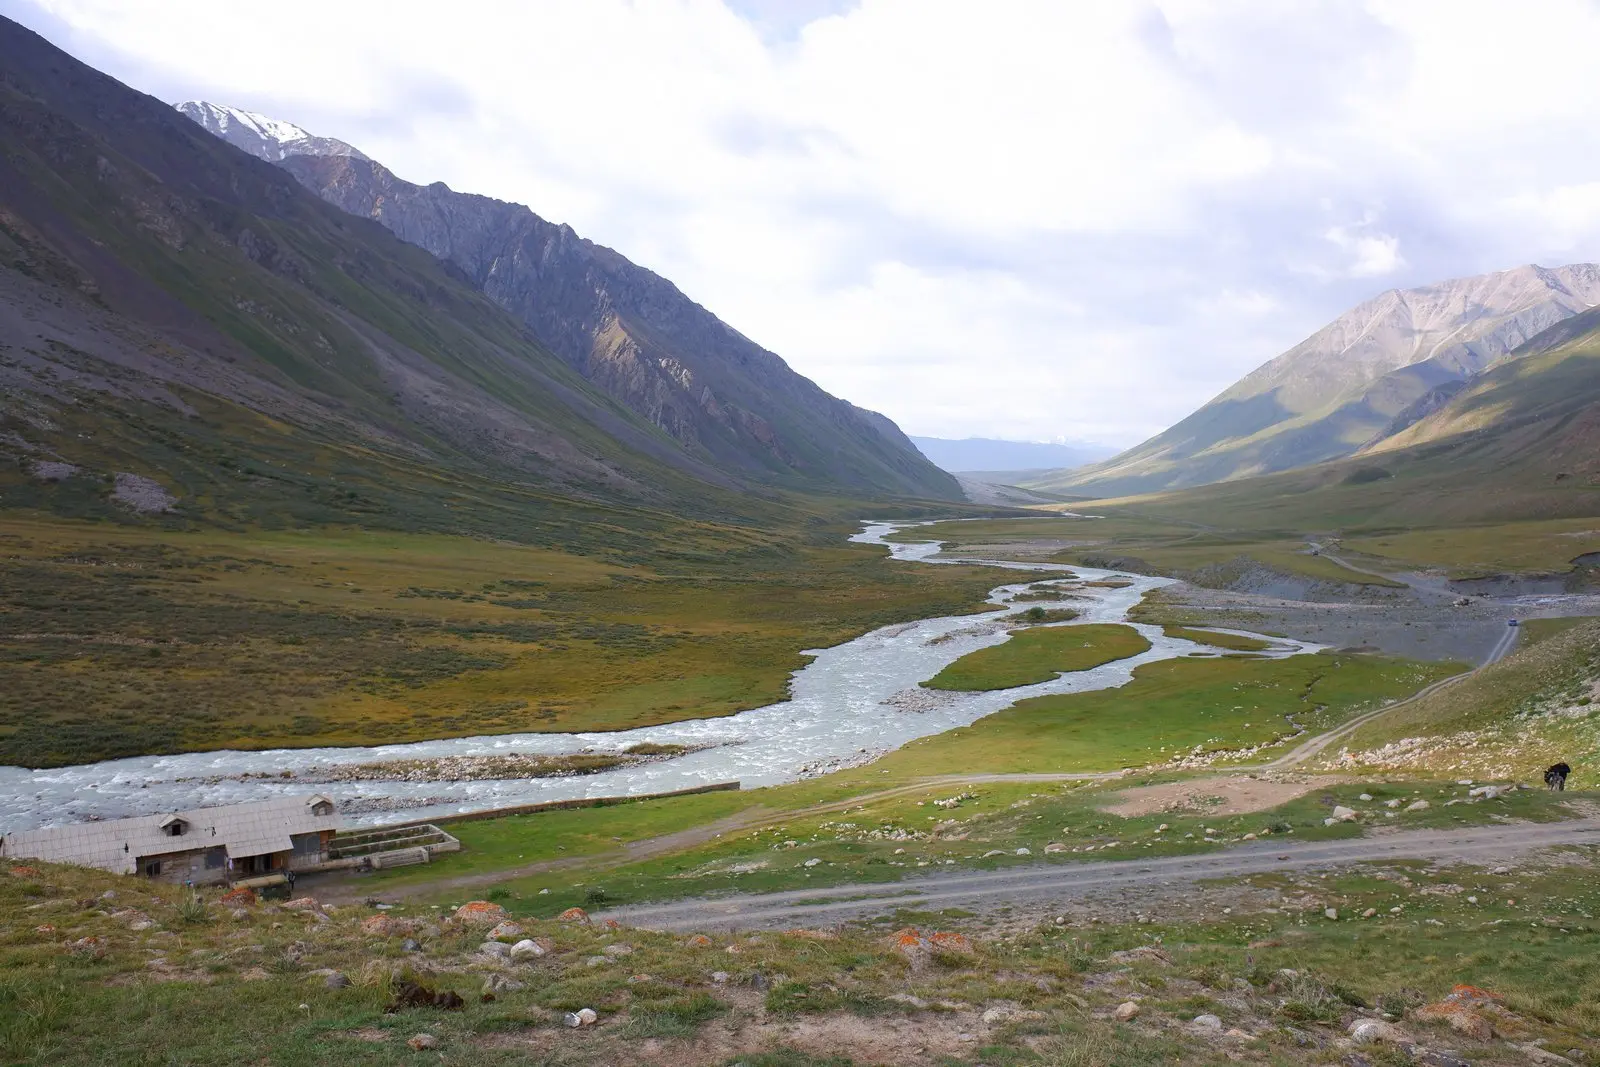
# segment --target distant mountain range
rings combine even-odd
[[[982,438],[950,439],[913,436],[909,439],[925,456],[942,469],[954,473],[1009,473],[1070,467],[1095,461],[1113,454],[1115,449],[1090,443],[1041,443]]]
[[[1552,269],[1533,265],[1406,290],[1391,290],[1348,311],[1298,345],[1258,369],[1185,419],[1144,443],[1100,463],[1029,480],[1030,487],[1104,497],[1187,487],[1291,469],[1356,453],[1426,417],[1481,372],[1541,332],[1600,303],[1600,265],[1581,263]]]
[[[283,168],[305,187],[348,213],[375,220],[402,239],[448,262],[461,278],[526,324],[535,337],[583,377],[677,443],[688,455],[730,476],[804,488],[960,499],[956,481],[927,461],[889,419],[831,396],[787,366],[782,359],[732,329],[661,277],[522,206],[452,190],[442,183],[421,186],[403,180],[350,145],[265,116],[203,101],[176,104],[178,111],[228,143]]]

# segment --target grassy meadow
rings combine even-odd
[[[1084,625],[1043,627],[1014,631],[1005,643],[971,652],[945,667],[923,686],[931,689],[961,691],[984,691],[1013,688],[1051,680],[1060,674],[1086,670],[1148,651],[1150,642],[1129,626],[1114,624],[1088,624]]]
[[[617,729],[732,712],[780,700],[804,649],[831,645],[891,622],[981,609],[988,590],[1014,576],[982,569],[908,565],[887,559],[880,548],[843,543],[851,525],[797,532],[684,521],[651,556],[594,545],[587,553],[478,537],[340,528],[235,531],[10,517],[0,523],[0,667],[9,682],[0,693],[0,763],[44,766],[152,752],[387,742],[513,731]]]

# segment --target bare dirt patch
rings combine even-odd
[[[1168,811],[1196,811],[1220,815],[1246,814],[1273,808],[1320,788],[1349,780],[1341,777],[1273,776],[1228,775],[1192,779],[1125,790],[1114,795],[1115,803],[1105,806],[1102,810],[1124,816],[1139,816]]]

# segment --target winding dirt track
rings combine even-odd
[[[863,884],[624,907],[603,914],[626,925],[658,930],[745,929],[829,925],[902,907],[920,910],[1050,902],[1126,887],[1161,885],[1296,869],[1334,867],[1375,860],[1404,858],[1476,863],[1508,859],[1531,850],[1560,845],[1600,846],[1600,817],[1556,823],[1504,825],[1458,830],[1420,830],[1330,842],[1255,842],[1207,854],[1153,859],[1020,867],[880,884]]]

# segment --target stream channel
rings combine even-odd
[[[1006,641],[1020,613],[1032,608],[1072,608],[1081,614],[1067,625],[1127,622],[1127,613],[1149,591],[1171,580],[1086,567],[939,556],[942,542],[896,543],[885,540],[894,531],[923,523],[869,522],[851,541],[884,546],[897,561],[979,565],[1052,575],[995,588],[987,599],[997,609],[985,614],[938,617],[880,628],[832,648],[809,651],[812,661],[792,675],[790,700],[740,713],[616,732],[507,734],[377,746],[204,752],[127,758],[53,769],[0,768],[0,831],[270,799],[287,794],[322,792],[336,799],[350,824],[384,824],[554,800],[662,792],[736,780],[745,788],[780,784],[868,762],[914,739],[966,725],[1026,698],[1124,686],[1139,665],[1180,656],[1215,654],[1215,650],[1164,634],[1158,626],[1131,623],[1152,645],[1142,654],[1033,685],[976,693],[927,690],[919,685],[965,654]],[[327,776],[341,765],[522,754],[616,753],[641,743],[693,746],[688,754],[590,774],[555,777],[414,781],[401,778],[327,782]],[[1118,577],[1129,583],[1120,589],[1072,584],[1060,600],[1012,599],[1075,576],[1087,582]],[[1250,634],[1273,643],[1273,657],[1315,652],[1323,646]]]

